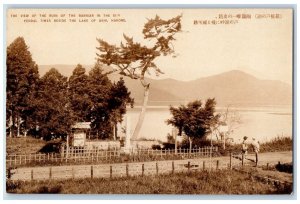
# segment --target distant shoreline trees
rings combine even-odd
[[[71,126],[77,122],[91,122],[91,128],[94,133],[96,138],[112,138],[116,130],[116,123],[123,121],[123,116],[126,112],[126,105],[130,103],[133,107],[133,100],[122,78],[117,82],[110,81],[103,69],[101,64],[97,62],[88,75],[85,72],[85,68],[78,64],[69,78],[63,76],[54,68],[50,69],[43,77],[39,78],[38,67],[33,60],[23,37],[17,37],[7,48],[7,57],[6,118],[7,133],[11,136],[20,136],[22,131],[23,135],[28,133],[49,140],[54,137],[66,137],[71,132]]]

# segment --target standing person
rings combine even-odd
[[[242,148],[242,152],[243,158],[246,158],[248,151],[248,145],[247,141],[248,137],[246,136],[243,137]]]
[[[260,145],[259,141],[254,138],[252,138],[252,140],[251,144],[253,149],[255,153],[256,161],[255,160],[256,163],[256,167],[258,163],[258,153],[260,149]]]

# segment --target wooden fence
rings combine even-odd
[[[71,164],[74,163],[78,164],[79,163],[83,164],[88,163],[109,163],[135,161],[145,161],[179,159],[188,158],[209,157],[210,155],[214,156],[219,149],[216,147],[201,147],[203,148],[192,149],[190,154],[189,149],[178,149],[176,154],[174,149],[164,149],[160,150],[146,149],[130,149],[127,155],[121,150],[109,150],[105,151],[97,149],[71,148],[60,153],[52,153],[44,154],[40,153],[36,154],[18,155],[6,155],[6,163],[7,167],[12,167],[22,166],[54,164],[69,163]]]
[[[223,164],[218,160],[213,160],[199,161],[193,160],[189,161],[185,160],[179,160],[173,161],[167,160],[169,161],[158,162],[132,163],[114,164],[92,165],[69,166],[39,167],[28,168],[14,169],[10,170],[10,174],[9,179],[13,181],[18,180],[52,180],[74,179],[87,178],[110,178],[119,177],[140,176],[151,175],[168,174],[172,174],[180,172],[186,172],[206,170],[217,170],[223,168],[225,168],[227,164]]]

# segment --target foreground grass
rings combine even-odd
[[[75,180],[53,181],[13,182],[6,182],[6,189],[8,193],[51,193],[74,194],[291,194],[291,186],[286,187],[273,186],[254,180],[248,174],[227,170],[225,171],[207,172],[206,171],[187,173],[180,173],[172,175],[147,176],[141,177],[118,178],[106,179],[79,179]]]

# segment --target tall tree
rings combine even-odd
[[[215,99],[207,99],[204,106],[200,100],[198,100],[188,103],[186,106],[182,105],[177,108],[171,106],[170,111],[172,115],[172,118],[167,120],[167,124],[170,124],[179,129],[179,136],[184,132],[188,136],[190,144],[190,152],[191,154],[192,143],[194,138],[203,138],[206,134],[211,133],[217,123],[218,125],[219,115],[215,113],[215,109],[216,103]]]
[[[7,123],[11,125],[11,132],[14,136],[14,128],[17,127],[17,136],[21,135],[20,134],[20,128],[21,122],[24,122],[25,133],[29,127],[33,124],[29,121],[30,116],[34,111],[31,106],[31,103],[34,98],[34,95],[37,88],[37,84],[39,77],[38,71],[38,67],[32,59],[32,57],[28,47],[25,42],[24,37],[17,37],[7,48],[7,56],[6,60],[7,74],[7,84],[6,89],[7,99],[6,103],[8,120],[11,120]]]
[[[69,134],[71,129],[71,125],[74,123],[69,104],[68,105],[67,89],[68,87],[67,78],[60,74],[55,68],[51,68],[40,80],[38,93],[36,99],[33,104],[36,110],[34,115],[34,119],[38,128],[39,135],[45,139],[48,140],[52,139],[52,137],[65,137]]]
[[[113,85],[107,76],[107,73],[105,73],[100,63],[97,62],[89,73],[88,80],[88,88],[89,86],[88,94],[92,105],[90,111],[89,116],[91,123],[92,130],[96,131],[97,138],[103,139],[111,136],[111,129],[112,129],[110,121],[110,112],[108,108],[108,100],[110,96],[110,91]]]
[[[111,89],[108,104],[110,112],[110,119],[113,124],[114,128],[114,137],[116,140],[117,134],[117,123],[119,123],[123,121],[123,116],[126,112],[126,107],[129,103],[133,108],[134,100],[134,99],[130,97],[130,93],[125,85],[125,83],[122,77],[121,77],[117,83],[114,83]]]
[[[79,122],[90,121],[88,115],[92,106],[90,97],[88,96],[89,86],[88,75],[85,74],[85,68],[81,66],[79,63],[73,71],[73,73],[70,77],[69,80],[69,92],[68,92],[70,103],[70,107],[73,112],[74,117],[75,121]]]
[[[144,38],[152,42],[152,45],[148,46],[133,41],[133,39],[123,34],[125,43],[121,42],[120,46],[113,45],[101,39],[97,39],[100,45],[97,49],[101,52],[97,55],[100,62],[109,65],[114,65],[115,71],[119,71],[120,74],[140,81],[144,89],[144,95],[143,104],[138,121],[133,133],[132,139],[136,139],[139,135],[140,130],[142,126],[144,118],[148,100],[150,83],[146,81],[145,74],[149,74],[152,70],[158,75],[163,73],[155,64],[155,59],[162,55],[166,56],[167,55],[174,54],[174,48],[172,44],[175,34],[181,31],[181,15],[168,20],[164,20],[157,16],[153,19],[149,19],[147,23],[145,23],[143,31]]]

